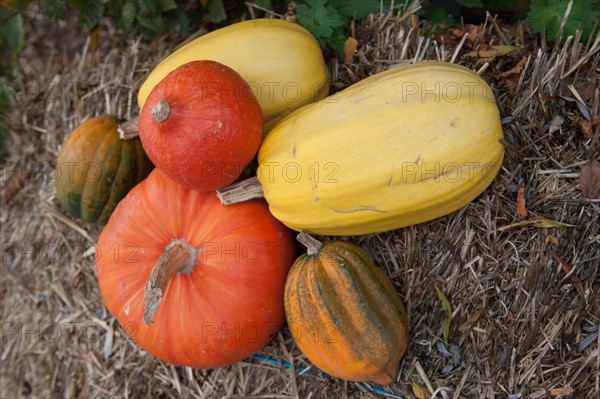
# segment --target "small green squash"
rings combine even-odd
[[[124,140],[119,137],[118,128],[119,124],[116,117],[109,115],[103,115],[88,120],[75,129],[63,145],[57,160],[55,182],[58,200],[68,214],[86,221],[104,225],[120,200],[138,183],[146,177],[152,168],[152,164],[146,155],[138,138]]]

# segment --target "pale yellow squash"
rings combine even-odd
[[[138,105],[142,108],[151,90],[169,73],[183,64],[197,60],[213,60],[226,65],[237,71],[249,84],[261,106],[265,120],[265,131],[269,131],[277,122],[294,110],[321,99],[329,94],[329,80],[327,70],[319,44],[309,32],[300,25],[282,20],[270,19],[257,19],[237,23],[211,32],[196,39],[177,50],[163,60],[149,75],[138,92]],[[236,93],[223,93],[223,95],[236,95]],[[210,88],[216,90],[220,88]]]
[[[431,220],[450,213],[464,206],[484,191],[499,171],[505,150],[499,139],[503,137],[498,107],[487,83],[469,69],[449,63],[424,62],[394,68],[372,76],[334,95],[296,111],[280,122],[265,138],[258,153],[259,167],[257,176],[273,215],[292,229],[326,235],[358,235],[386,231]]]

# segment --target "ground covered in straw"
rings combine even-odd
[[[498,177],[482,195],[463,209],[441,219],[383,234],[343,238],[369,249],[394,282],[406,305],[410,320],[410,343],[396,382],[388,387],[344,382],[323,375],[302,356],[285,327],[260,355],[224,369],[202,370],[170,366],[144,353],[128,338],[103,306],[94,273],[93,250],[100,228],[67,217],[55,200],[54,164],[60,144],[72,129],[90,116],[108,113],[127,118],[138,113],[134,94],[148,71],[178,44],[172,35],[149,42],[114,43],[112,27],[103,24],[99,48],[92,52],[89,41],[72,26],[29,20],[26,47],[18,60],[26,77],[18,93],[11,123],[10,156],[2,166],[3,201],[1,219],[2,248],[0,317],[2,321],[0,397],[156,398],[160,397],[305,398],[380,397],[377,388],[401,398],[514,398],[600,398],[600,294],[600,200],[587,198],[594,189],[588,161],[599,157],[600,135],[598,124],[600,37],[585,44],[569,38],[562,46],[540,46],[524,25],[501,26],[489,19],[484,26],[458,26],[442,36],[423,36],[428,24],[408,15],[372,14],[355,28],[358,47],[350,63],[334,57],[328,60],[335,90],[396,64],[427,60],[451,60],[477,71],[494,87],[504,124],[506,157]],[[442,344],[443,326],[447,316],[435,288],[446,295],[454,313],[449,332],[449,345]],[[522,46],[519,50],[497,57],[473,51],[506,44]],[[566,224],[544,228],[535,216]],[[502,230],[503,226],[520,221],[526,225]]]

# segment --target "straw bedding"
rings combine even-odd
[[[373,14],[355,27],[359,45],[351,63],[332,56],[327,60],[336,89],[393,65],[423,60],[453,61],[479,71],[494,89],[504,122],[506,157],[498,177],[486,191],[468,206],[444,218],[387,233],[343,238],[369,250],[393,280],[406,305],[410,320],[410,342],[397,381],[389,386],[375,387],[333,379],[314,369],[296,347],[286,327],[260,355],[223,369],[197,370],[165,364],[138,349],[103,307],[95,278],[93,254],[100,228],[66,217],[55,199],[55,159],[62,141],[76,125],[92,116],[109,112],[125,119],[138,113],[134,92],[150,69],[179,43],[172,34],[147,43],[137,40],[116,43],[113,28],[103,21],[99,48],[92,52],[89,40],[71,25],[29,20],[26,46],[18,61],[25,75],[11,119],[10,156],[2,166],[3,203],[1,217],[2,251],[0,312],[2,331],[0,397],[87,398],[125,397],[270,398],[374,398],[383,395],[377,388],[402,398],[600,398],[600,294],[600,201],[583,197],[579,183],[583,165],[600,155],[599,125],[585,125],[584,116],[597,117],[600,37],[585,44],[570,39],[563,45],[544,49],[523,26],[501,28],[492,20],[470,32],[471,40],[448,36],[444,45],[424,35],[427,25],[406,14]],[[570,225],[547,228],[520,227],[499,231],[500,227],[516,222],[518,187],[522,186],[529,217],[539,216]],[[520,51],[487,59],[467,54],[478,46],[508,44],[522,45]],[[447,347],[442,342],[442,324],[447,317],[435,287],[445,294],[454,310]]]

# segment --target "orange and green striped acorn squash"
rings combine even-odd
[[[77,127],[66,140],[61,149],[57,161],[55,182],[58,200],[68,214],[86,221],[104,225],[120,200],[138,183],[146,177],[152,168],[152,164],[144,152],[139,138],[128,140],[121,139],[117,130],[119,123],[116,117],[109,115],[102,115],[88,120]]]
[[[371,255],[360,247],[342,241],[330,241],[323,244],[302,232],[297,238],[308,246],[308,252],[297,259],[289,272],[284,293],[284,305],[288,326],[298,346],[311,362],[331,376],[352,381],[370,381],[383,384],[393,383],[399,371],[399,364],[406,350],[408,341],[408,324],[406,310],[393,284],[382,269],[376,266]]]

